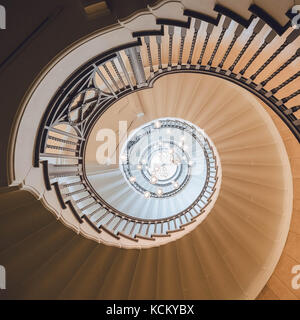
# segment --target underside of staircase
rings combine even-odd
[[[37,14],[15,38],[5,35],[8,45],[1,57],[0,86],[9,88],[2,101],[8,110],[2,128],[0,207],[0,264],[6,269],[6,290],[0,290],[0,299],[98,299],[169,300],[196,299],[203,300],[300,299],[300,291],[292,287],[293,267],[300,264],[300,157],[299,32],[290,26],[291,8],[300,1],[281,1],[276,9],[273,1],[187,1],[127,1],[89,1],[47,2],[43,9],[39,3],[35,9]],[[106,127],[118,134],[118,121],[128,121],[132,129],[164,117],[185,119],[203,129],[213,142],[220,160],[220,185],[215,180],[216,199],[206,218],[196,228],[191,228],[195,219],[174,227],[157,236],[150,227],[137,237],[127,230],[128,234],[108,225],[115,219],[110,209],[111,217],[94,226],[85,210],[101,202],[101,197],[124,213],[134,211],[137,218],[149,218],[149,211],[155,219],[161,212],[189,206],[189,199],[184,197],[151,202],[137,195],[124,179],[119,167],[107,166],[106,171],[81,175],[82,157],[86,167],[96,164],[97,131]],[[50,102],[59,110],[61,100],[79,84],[84,87],[81,77],[108,97],[108,107],[94,123],[90,123],[87,147],[83,154],[79,145],[85,138],[56,127],[59,116],[50,123],[46,111],[53,116]],[[97,194],[72,197],[83,185]],[[60,175],[58,165],[76,167],[75,180],[72,171]],[[20,14],[23,5],[11,2],[10,6]],[[52,49],[48,47],[48,39],[56,39]],[[105,41],[93,43],[99,34]],[[25,36],[27,40],[13,51]],[[192,189],[197,188],[197,180],[193,180]],[[72,162],[59,162],[64,157]],[[15,25],[10,32],[17,34]],[[16,77],[21,85],[15,87]],[[84,177],[90,183],[81,183]],[[35,63],[31,56],[38,56]],[[76,184],[73,189],[65,186]],[[121,219],[117,209],[116,217]],[[139,223],[132,219],[134,226]]]

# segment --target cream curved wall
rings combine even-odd
[[[293,288],[292,284],[293,278],[297,275],[291,271],[294,266],[300,266],[300,152],[299,143],[289,130],[273,112],[266,108],[278,130],[282,138],[290,161],[293,179],[293,211],[288,235],[286,243],[279,261],[272,275],[264,288],[257,299],[268,300],[278,299],[283,300],[289,299],[296,300],[300,300],[300,289]]]

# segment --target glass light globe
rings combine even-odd
[[[163,190],[161,189],[157,189],[157,195],[160,196],[163,194]]]
[[[157,128],[157,129],[161,127],[161,122],[160,121],[156,121],[154,124],[154,127]]]
[[[133,183],[136,181],[136,177],[133,176],[129,178],[130,182]]]
[[[148,199],[149,197],[150,199],[150,192],[146,191],[145,193],[144,191],[144,197]]]

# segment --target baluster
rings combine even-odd
[[[114,60],[111,60],[111,63],[114,70],[118,77],[121,84],[124,88],[126,87],[125,83],[116,65]]]
[[[194,32],[192,41],[189,56],[187,62],[187,68],[190,68],[191,62],[192,64],[192,59],[196,42],[198,34],[201,24],[201,20],[197,19],[195,19],[194,28]]]
[[[77,153],[77,150],[75,149],[73,149],[65,147],[51,145],[47,144],[46,146],[46,150],[48,148],[58,150],[64,151]]]
[[[200,209],[198,210],[202,210],[202,208],[199,204],[200,201],[204,202],[200,199],[198,203],[197,203],[194,205]]]
[[[275,77],[289,65],[300,56],[300,49],[298,49],[294,55],[284,63],[284,64],[265,80],[260,83],[256,88],[258,90],[259,90]]]
[[[91,203],[82,208],[79,209],[82,211],[84,211],[93,206],[98,203],[96,202],[95,201]]]
[[[132,48],[126,49],[125,52],[127,56],[136,81],[137,87],[139,88],[145,85],[146,85],[146,79],[144,70],[144,66],[143,66],[141,57],[140,52],[140,48],[138,47],[134,47]]]
[[[92,198],[91,195],[87,195],[89,196],[86,196],[82,198],[75,201],[76,205],[77,204],[88,199]]]
[[[109,220],[105,225],[107,226],[105,227],[108,227],[116,217],[113,213],[112,216]]]
[[[104,208],[101,207],[96,209],[95,210],[88,214],[86,216],[90,219],[95,215],[101,210]]]
[[[99,226],[99,225],[102,219],[103,220],[109,213],[110,212],[106,210],[104,214],[99,217],[94,223],[98,228]]]
[[[296,73],[288,79],[275,88],[274,88],[269,92],[265,95],[268,97],[271,97],[269,96],[273,95],[286,86],[291,82],[298,78],[300,75],[300,71],[299,71]]]
[[[148,236],[149,229],[150,227],[150,223],[148,223],[147,226],[145,235]]]
[[[177,226],[176,219],[173,219],[173,224],[174,222],[175,231],[177,228]]]
[[[264,21],[259,19],[256,25],[253,30],[252,34],[251,35],[233,63],[230,67],[228,71],[227,70],[226,75],[230,75],[233,70],[240,60],[246,51],[253,41],[257,35],[262,29],[265,23],[264,22]],[[275,34],[276,36],[276,33]]]
[[[190,217],[190,220],[193,220],[194,217],[192,213],[189,211],[188,213]]]
[[[81,174],[82,174],[82,172],[78,170],[79,171],[67,172],[61,172],[53,173],[49,173],[50,179],[57,178],[71,177],[75,177]]]
[[[79,164],[53,164],[50,166],[57,168],[77,168],[82,166]]]
[[[299,106],[295,106],[284,111],[284,112],[286,115],[290,115],[300,110],[300,104]]]
[[[261,46],[260,47],[251,58],[245,66],[239,73],[237,76],[237,79],[240,79],[243,74],[247,71],[250,66],[254,61],[260,54],[264,49],[264,48],[268,46],[268,45],[276,36],[277,35],[275,31],[272,30],[265,39]]]
[[[195,218],[196,217],[200,214],[202,209],[199,210],[199,213],[195,208],[195,207],[191,210],[194,210],[195,214]]]
[[[141,224],[140,222],[140,227],[138,233],[140,236],[142,231],[143,226],[142,222]]]
[[[117,96],[111,85],[109,83],[104,76],[97,66],[94,63],[94,67],[96,72],[102,80],[111,93],[116,99],[117,97]]]
[[[146,45],[147,50],[148,60],[149,63],[151,76],[153,76],[154,72],[152,58],[151,51],[150,42],[150,38],[149,36],[145,36],[144,38]]]
[[[298,120],[294,120],[293,123],[296,127],[299,127],[300,125],[300,119],[296,119]]]
[[[162,38],[159,34],[157,37],[156,35],[156,39],[158,54],[158,64],[159,62],[158,66],[159,72],[162,72],[162,62],[161,47]]]
[[[82,167],[81,164],[49,164],[48,167],[49,175],[62,174],[68,174],[81,172]],[[69,169],[71,170],[68,170]]]
[[[125,233],[125,231],[130,222],[129,220],[126,220],[126,222],[123,227],[121,231],[123,233]]]
[[[224,37],[225,33],[227,30],[231,22],[231,19],[229,17],[225,17],[224,24],[223,22],[222,30],[220,34],[214,49],[207,66],[206,69],[208,70],[212,64],[216,54],[222,41]]]
[[[107,74],[111,80],[117,91],[120,91],[120,89],[117,83],[109,70],[106,64],[103,64],[104,69]]]
[[[117,58],[124,74],[127,81],[131,89],[132,91],[133,89],[133,85],[130,79],[130,77],[126,68],[123,60],[119,52],[117,54]]]
[[[169,41],[169,45],[168,62],[168,70],[171,70],[172,64],[172,52],[173,42],[174,30],[174,26],[170,26],[168,27]]]
[[[284,43],[278,48],[264,64],[251,76],[247,83],[249,84],[250,83],[255,80],[260,73],[277,57],[280,53],[300,35],[300,31],[298,30],[293,30],[286,39]]]
[[[299,89],[290,95],[280,100],[275,104],[278,106],[282,106],[280,105],[284,104],[300,94],[300,89]]]
[[[120,219],[119,220],[115,226],[114,226],[112,230],[115,232],[116,230],[119,226],[123,220],[121,217],[116,217]]]
[[[224,55],[216,70],[218,73],[221,70],[225,62],[231,51],[237,40],[240,36],[241,35],[244,28],[242,25],[238,25],[235,31],[233,38]]]
[[[177,65],[177,69],[180,69],[182,64],[182,60],[184,45],[185,40],[186,36],[187,30],[186,28],[181,28],[181,37],[179,53],[179,57]]]
[[[184,217],[186,221],[185,223],[189,223],[190,222],[190,218],[188,218],[189,211],[188,213],[187,211],[184,215]]]
[[[208,24],[206,31],[206,35],[205,39],[201,52],[200,56],[197,63],[196,69],[199,69],[202,63],[203,58],[205,53],[206,48],[211,35],[214,27],[215,26],[209,23]]]
[[[47,129],[48,130],[59,134],[62,135],[72,138],[79,140],[80,140],[84,141],[85,139],[81,137],[75,135],[61,130],[54,128],[46,126],[45,125],[45,129]]]
[[[75,156],[67,155],[63,154],[47,153],[40,153],[40,157],[53,158],[71,159],[74,160],[81,160],[82,158],[83,157]]]
[[[182,217],[183,216],[179,216],[180,224],[182,225],[183,224]]]
[[[83,192],[88,191],[84,188],[82,189],[80,189],[76,191],[72,192],[70,192],[65,194],[64,193],[65,197],[69,197]]]
[[[66,184],[64,184],[63,183],[62,188],[66,188],[82,184],[82,182],[80,179],[79,181]]]
[[[63,143],[67,144],[76,145],[79,143],[77,142],[72,141],[59,138],[52,136],[49,135],[48,138],[49,139],[54,141]]]

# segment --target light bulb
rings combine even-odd
[[[154,127],[157,128],[157,129],[161,127],[161,122],[160,121],[156,121],[154,124]]]
[[[150,182],[153,184],[157,183],[157,179],[158,180],[156,176],[152,176],[150,179]]]
[[[142,170],[142,165],[140,164],[138,164],[137,167],[138,170]]]
[[[136,177],[133,176],[129,178],[130,182],[133,183],[136,181]]]
[[[146,191],[145,193],[144,191],[144,197],[146,198],[150,198],[150,192]]]
[[[173,182],[173,186],[176,190],[179,186],[179,185],[177,181],[173,181],[172,184]]]
[[[157,195],[160,196],[163,194],[163,190],[161,189],[157,189]]]
[[[126,161],[127,160],[127,156],[124,154],[122,154],[120,158],[121,158],[122,161]]]

